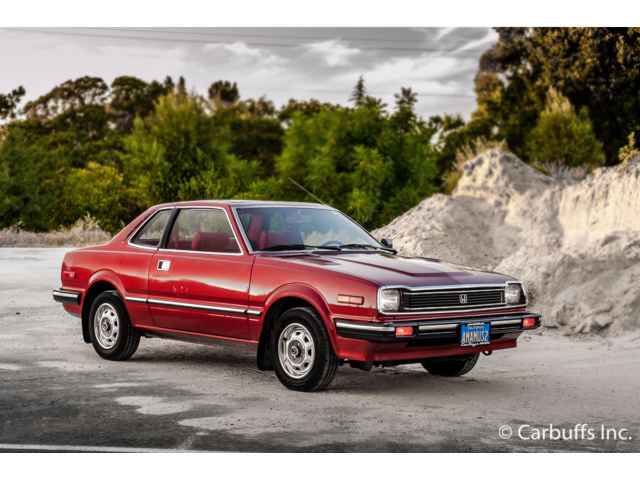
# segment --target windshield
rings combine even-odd
[[[279,207],[242,207],[236,209],[242,228],[254,251],[296,250],[300,249],[321,248],[336,250],[355,248],[368,249],[384,248],[362,228],[343,214],[334,210],[315,208]]]

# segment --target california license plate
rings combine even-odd
[[[461,325],[461,333],[460,346],[473,346],[486,345],[490,343],[490,323],[469,323],[471,324]]]

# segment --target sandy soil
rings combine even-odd
[[[82,339],[79,322],[51,299],[51,289],[59,286],[59,268],[64,249],[0,249],[0,386],[0,451],[26,448],[40,450],[81,447],[152,449],[257,451],[640,451],[640,417],[636,411],[640,400],[640,332],[609,338],[567,338],[551,330],[523,335],[518,348],[482,357],[474,370],[466,377],[451,379],[433,377],[417,366],[376,369],[368,373],[342,366],[330,390],[313,395],[285,390],[272,374],[256,371],[253,357],[241,351],[154,339],[143,339],[139,351],[127,363],[102,361]],[[599,434],[601,426],[626,429],[630,440],[543,440],[501,439],[497,431],[504,424],[516,431],[522,423],[541,428],[552,424],[567,431],[585,423]]]
[[[593,333],[609,337],[637,331],[640,326],[640,164],[640,158],[616,167],[596,169],[581,181],[549,177],[534,169],[509,152],[494,149],[464,163],[462,177],[451,197],[436,193],[374,233],[377,238],[391,238],[401,254],[430,257],[508,274],[524,282],[528,290],[533,311],[543,314],[543,326],[559,329],[568,334]]]

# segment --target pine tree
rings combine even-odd
[[[361,75],[358,80],[350,98],[350,101],[353,101],[356,108],[362,107],[366,99],[366,93],[363,76]]]

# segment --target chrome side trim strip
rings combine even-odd
[[[221,307],[204,305],[172,301],[162,300],[148,299],[147,302],[148,304],[164,306],[202,310],[219,312],[226,313],[234,313],[245,314],[246,310],[247,309],[241,308]]]
[[[224,313],[235,313],[258,317],[262,315],[262,310],[226,307],[221,307],[179,302],[164,300],[159,300],[127,296],[124,300],[134,303],[139,303],[163,306],[167,306],[181,308],[200,310],[212,311]]]
[[[146,298],[136,297],[125,297],[125,300],[129,302],[136,303],[147,303],[147,299]]]
[[[336,319],[335,324],[337,328],[341,328],[359,330],[369,331],[384,332],[392,332],[396,329],[392,326],[379,325],[365,324],[361,324],[342,321]]]

